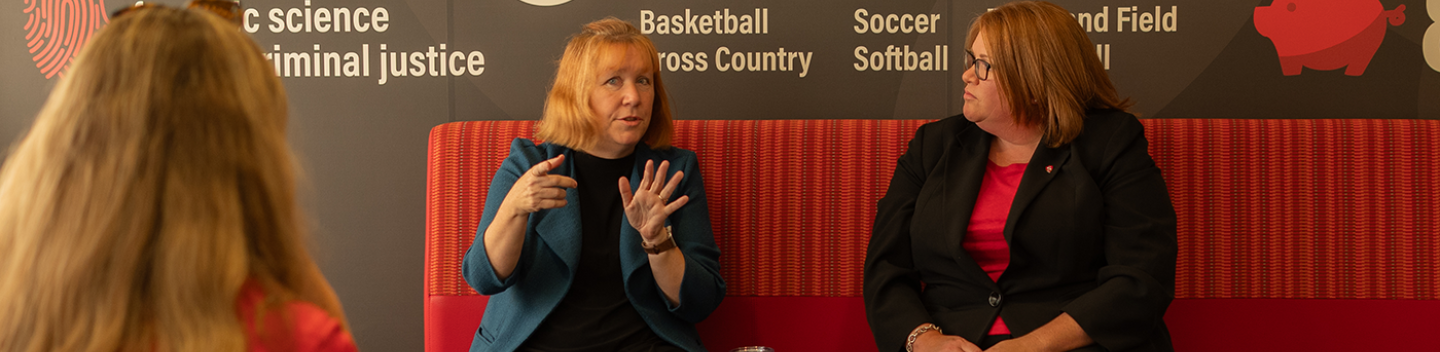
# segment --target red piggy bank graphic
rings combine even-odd
[[[1254,23],[1260,34],[1271,39],[1276,48],[1283,74],[1287,76],[1300,75],[1303,66],[1318,70],[1333,70],[1346,66],[1345,75],[1358,76],[1364,72],[1381,43],[1387,30],[1386,22],[1394,26],[1404,24],[1404,4],[1386,12],[1378,0],[1274,0],[1270,6],[1257,7],[1254,12]]]

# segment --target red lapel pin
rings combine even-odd
[[[1045,169],[1047,173],[1051,173],[1053,171],[1054,167],[1053,165],[1047,165],[1045,168]]]

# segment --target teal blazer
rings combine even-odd
[[[518,138],[512,142],[510,154],[503,162],[491,182],[476,238],[463,259],[462,273],[467,283],[481,294],[491,296],[479,327],[474,335],[470,351],[512,351],[522,344],[559,303],[570,289],[580,256],[581,230],[578,194],[575,189],[567,189],[567,207],[539,211],[530,215],[519,260],[513,273],[503,281],[497,277],[485,251],[483,233],[493,220],[500,205],[514,183],[535,164],[562,154],[566,156],[565,162],[549,173],[574,177],[572,149],[548,143],[536,145],[531,140]],[[719,272],[719,250],[715,243],[710,223],[703,184],[696,155],[690,151],[674,147],[656,151],[641,142],[636,146],[635,163],[630,180],[632,189],[638,186],[645,161],[670,161],[669,173],[683,170],[684,176],[673,196],[689,195],[690,201],[668,218],[675,241],[685,258],[685,271],[680,290],[680,306],[670,305],[655,281],[638,231],[626,222],[622,225],[619,251],[626,295],[654,333],[675,346],[691,351],[705,351],[694,325],[706,318],[722,301],[727,287]]]

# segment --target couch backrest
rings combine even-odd
[[[700,159],[716,241],[722,251],[721,263],[730,296],[860,296],[860,270],[878,198],[882,196],[893,172],[894,162],[923,120],[769,120],[765,121],[677,120],[675,145],[696,152]],[[432,130],[427,211],[427,293],[431,295],[476,295],[459,276],[459,260],[474,238],[490,178],[508,152],[509,139],[530,137],[532,121],[475,121],[444,124]]]
[[[1164,175],[1180,221],[1176,298],[1180,299],[1249,298],[1440,299],[1440,147],[1440,120],[1308,120],[1144,119],[1152,154]],[[697,152],[706,183],[712,220],[730,296],[815,297],[860,297],[861,268],[878,198],[884,194],[898,157],[923,120],[717,120],[713,121],[677,121],[676,145]],[[431,131],[427,197],[426,294],[427,346],[434,334],[460,334],[429,326],[442,314],[465,314],[430,308],[433,300],[476,295],[459,275],[459,260],[473,240],[489,181],[513,137],[530,137],[533,121],[473,121],[442,124]]]
[[[1180,248],[1177,269],[1176,298],[1440,299],[1440,147],[1440,120],[1305,120],[1145,119],[1151,153],[1163,171],[1178,216]]]

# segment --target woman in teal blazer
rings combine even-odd
[[[547,141],[538,145],[526,139],[516,139],[491,184],[475,241],[465,255],[461,273],[477,292],[491,296],[470,351],[705,351],[694,325],[705,318],[721,303],[725,290],[695,153],[668,145],[674,130],[653,44],[629,23],[610,18],[590,23],[568,43],[535,137]]]

